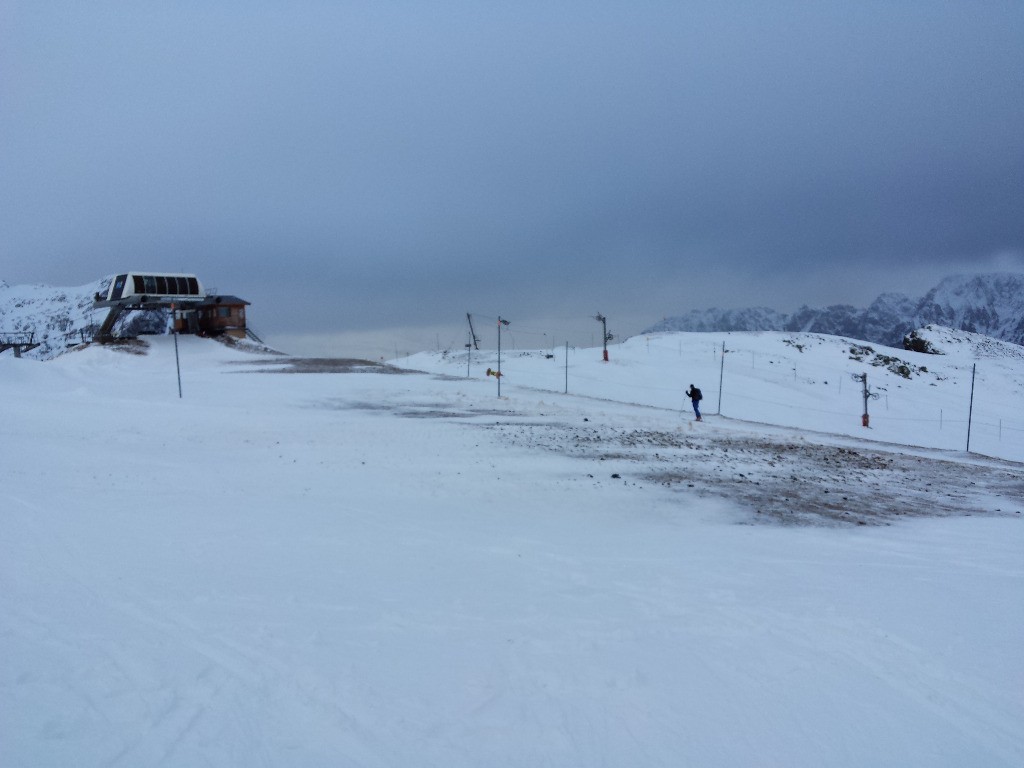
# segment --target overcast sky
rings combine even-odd
[[[292,352],[371,355],[464,343],[466,311],[482,319],[487,342],[498,314],[511,319],[521,346],[591,342],[601,311],[619,336],[634,334],[664,317],[706,307],[864,305],[887,289],[919,296],[948,273],[1024,270],[1024,2],[1003,2],[776,2],[389,2],[218,0],[151,2],[0,0],[0,281],[71,286],[130,269],[195,272],[206,285],[250,300],[250,324]]]

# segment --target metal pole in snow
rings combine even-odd
[[[569,349],[568,340],[565,343],[565,395],[568,391],[568,355]]]
[[[967,435],[966,451],[970,453],[970,439],[973,408],[973,403],[975,383],[976,364],[972,364],[972,378],[969,411]]]
[[[864,427],[868,427],[869,425],[868,405],[869,393],[867,382],[867,373],[862,374],[863,392],[863,397],[864,407],[862,419],[862,423]]]
[[[613,338],[607,331],[607,326],[606,317],[599,313],[594,317],[597,321],[602,323],[603,333],[602,331],[603,345],[603,362],[609,362],[609,356],[607,348],[607,342]]]
[[[182,391],[180,369],[180,363],[178,345],[178,336],[176,327],[174,324],[174,315],[175,307],[173,303],[171,306],[172,314],[172,330],[174,338],[175,355],[176,359],[177,378],[179,397],[179,399],[182,399]]]
[[[722,390],[724,370],[724,356],[726,352],[725,343],[723,340],[720,367],[720,377],[718,397],[718,408],[717,415],[721,415]],[[685,408],[685,401],[684,403],[684,410]]]
[[[869,392],[867,382],[867,373],[850,375],[856,381],[862,383],[863,410],[862,419],[862,426],[866,428],[869,427],[868,402],[871,397],[877,398],[879,395]]]
[[[502,319],[499,315],[498,320],[498,354],[497,371],[493,373],[497,379],[498,385],[498,396],[500,399],[501,387],[501,379],[502,375],[501,366],[501,329],[502,325],[506,326],[510,325],[509,321]]]

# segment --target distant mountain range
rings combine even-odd
[[[897,293],[883,293],[866,310],[843,304],[819,309],[804,306],[790,315],[763,307],[737,310],[706,309],[667,319],[646,329],[644,333],[675,331],[706,332],[741,331],[790,331],[836,335],[900,348],[907,333],[931,324],[974,333],[1024,346],[1024,274],[1005,273],[984,275],[947,277],[918,300]],[[42,345],[28,355],[48,359],[75,345],[90,340],[107,312],[91,308],[94,294],[103,291],[111,280],[110,275],[83,286],[67,288],[39,285],[11,286],[0,280],[0,334],[30,334]],[[115,331],[118,336],[166,332],[168,321],[166,310],[135,312],[121,319]]]
[[[1024,275],[1011,273],[968,276],[952,276],[944,279],[921,298],[915,299],[896,293],[883,293],[864,310],[850,305],[836,305],[824,308],[802,307],[790,315],[763,307],[735,310],[709,309],[692,311],[684,315],[667,318],[645,330],[644,333],[669,332],[779,331],[806,332],[844,336],[899,348],[908,332],[930,324],[971,332],[1024,346]]]

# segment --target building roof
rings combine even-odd
[[[237,306],[250,305],[250,302],[244,300],[236,296],[230,295],[207,295],[202,301],[189,305],[195,307],[207,307],[229,305]]]

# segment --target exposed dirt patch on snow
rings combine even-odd
[[[149,345],[144,339],[119,339],[103,344],[104,348],[117,352],[131,354],[141,356],[147,355],[149,351]],[[75,351],[88,348],[89,344],[83,344],[75,347],[72,351]]]
[[[508,410],[470,406],[456,407],[449,403],[434,401],[425,401],[417,403],[404,403],[400,405],[377,401],[355,401],[340,399],[326,402],[317,402],[318,407],[325,406],[339,410],[358,410],[387,412],[405,418],[428,419],[473,419],[479,417],[507,417],[514,414]]]
[[[946,454],[938,450],[903,448],[849,438],[782,430],[776,434],[748,433],[732,428],[720,431],[706,422],[694,429],[692,423],[672,429],[623,428],[583,419],[582,423],[540,412],[535,414],[468,403],[456,404],[442,400],[396,403],[340,400],[318,403],[318,407],[383,411],[405,418],[460,420],[470,428],[491,431],[502,443],[579,458],[584,476],[597,482],[613,481],[639,487],[662,486],[682,495],[722,499],[736,504],[746,513],[748,522],[790,525],[886,525],[905,517],[988,516],[1016,516],[1024,514],[1024,465],[975,455]]]
[[[592,425],[538,424],[495,424],[505,440],[578,457],[582,460],[612,462],[616,474],[669,487],[683,494],[717,497],[739,503],[755,522],[808,525],[883,525],[906,516],[1019,515],[1024,509],[1024,474],[1019,464],[973,457],[962,462],[936,456],[901,452],[872,444],[868,447],[819,444],[803,437],[679,432],[617,429]],[[608,476],[612,468],[598,470],[597,476]]]
[[[342,358],[307,358],[286,357],[280,358],[259,359],[250,361],[233,361],[235,365],[258,368],[260,372],[293,373],[373,373],[396,374],[423,374],[418,371],[413,371],[367,360]]]

